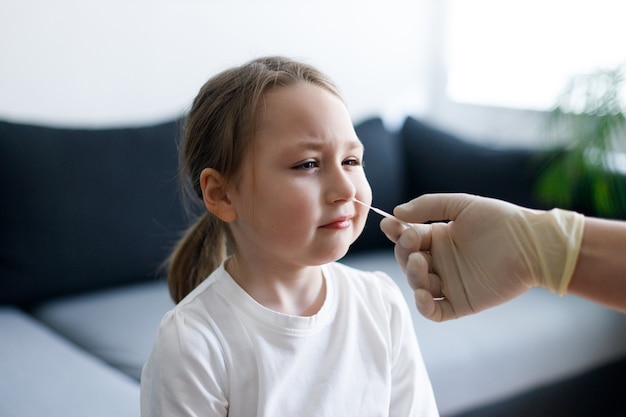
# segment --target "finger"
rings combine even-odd
[[[426,251],[430,250],[432,241],[432,229],[431,225],[413,224],[412,226],[403,230],[397,242],[398,244],[407,249],[413,251]]]
[[[430,320],[440,322],[442,317],[441,312],[433,298],[432,294],[426,290],[422,289],[418,289],[414,291],[414,296],[416,307],[419,313],[426,318]]]
[[[395,257],[403,272],[404,273],[406,273],[406,267],[408,259],[410,255],[410,254],[414,252],[401,246],[397,244],[396,244],[394,248],[394,253]]]
[[[397,221],[393,219],[387,218],[383,218],[380,223],[380,227],[383,232],[390,241],[396,243],[402,232],[406,228],[402,224]]]
[[[401,220],[412,223],[423,223],[429,221],[455,220],[458,215],[471,201],[475,197],[468,194],[458,193],[452,193],[450,194],[426,194],[418,197],[406,203],[397,206],[393,212],[395,217]]]
[[[407,259],[405,275],[410,286],[413,290],[420,288],[425,289],[434,294],[441,294],[441,282],[439,276],[433,273],[432,268],[432,259],[429,253],[425,252],[412,252]]]
[[[436,301],[433,298],[432,294],[427,291],[422,289],[419,289],[414,292],[414,296],[417,309],[425,318],[437,322],[441,322],[458,318],[452,306],[448,300]]]

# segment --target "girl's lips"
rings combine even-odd
[[[321,226],[321,228],[340,229],[345,229],[350,227],[352,223],[352,217],[354,216],[343,216],[336,219],[331,222]]]

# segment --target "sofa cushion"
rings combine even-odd
[[[159,267],[185,223],[176,188],[177,151],[175,141],[180,127],[176,121],[145,127],[94,130],[52,128],[4,122],[0,122],[0,264],[0,304],[36,302],[46,298],[109,286],[155,278]]]
[[[167,311],[174,307],[165,281],[153,281],[130,285],[108,290],[103,290],[61,299],[53,300],[37,307],[33,312],[34,316],[77,345],[138,381],[145,361],[149,353],[161,319]]]
[[[355,125],[356,132],[364,146],[364,168],[373,193],[373,200],[372,204],[386,211],[392,211],[395,206],[405,201],[406,193],[406,188],[404,162],[400,141],[398,135],[388,130],[380,118],[370,118]],[[374,213],[370,212],[364,231],[357,241],[352,245],[351,252],[386,247],[391,247],[391,243],[386,238],[379,228],[381,217]]]
[[[21,311],[11,307],[0,307],[0,328],[3,332],[0,341],[0,416],[38,417],[100,417],[137,417],[139,413],[139,384],[120,372],[103,364],[99,359],[88,354],[62,338]]]
[[[504,149],[485,146],[467,141],[428,125],[409,116],[400,131],[405,151],[407,167],[410,175],[409,187],[412,198],[425,193],[442,192],[463,192],[497,198],[530,207],[541,207],[533,196],[534,170],[534,151],[526,149]]]

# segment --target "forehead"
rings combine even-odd
[[[348,110],[341,99],[331,92],[319,86],[303,82],[290,86],[277,88],[265,94],[260,101],[257,111],[255,135],[255,141],[269,141],[276,142],[282,139],[288,139],[308,142],[323,141],[358,141]]]

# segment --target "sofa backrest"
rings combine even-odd
[[[460,192],[492,197],[533,208],[546,208],[537,199],[533,191],[537,173],[536,158],[537,154],[536,150],[520,148],[496,148],[468,141],[409,116],[400,130],[408,178],[409,198],[413,198],[425,193],[447,193]]]
[[[170,121],[152,126],[112,129],[67,129],[28,125],[0,121],[0,304],[31,304],[50,298],[128,283],[164,278],[159,268],[188,223],[182,209],[176,176],[179,121]],[[398,204],[427,192],[466,192],[499,198],[527,206],[538,206],[532,194],[534,172],[531,165],[533,152],[521,149],[495,149],[468,142],[409,117],[399,131],[389,131],[380,118],[375,117],[356,124],[355,129],[365,148],[365,170],[373,192],[373,204],[389,212]],[[370,212],[364,232],[351,248],[351,253],[378,248],[393,248],[379,228],[380,216]]]
[[[94,130],[53,128],[0,121],[0,304],[29,304],[53,297],[121,284],[153,279],[159,276],[159,268],[187,223],[181,207],[176,177],[177,161],[176,141],[180,128],[176,120],[145,127]]]

